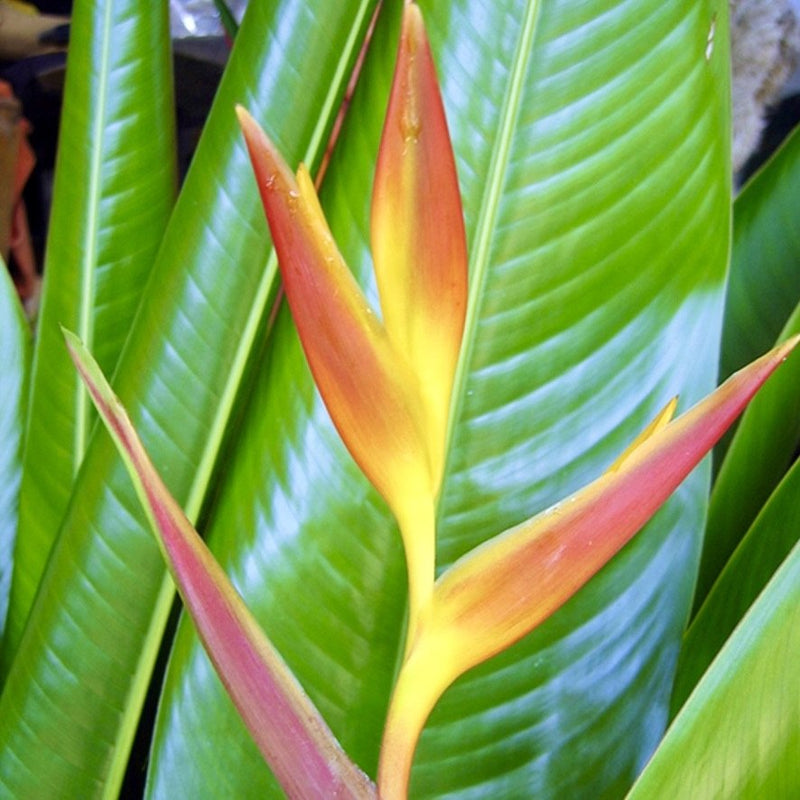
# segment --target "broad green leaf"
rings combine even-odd
[[[171,574],[209,654],[239,712],[266,759],[289,795],[309,797],[375,798],[375,788],[350,761],[277,652],[269,642],[205,545],[165,486],[144,449],[126,413],[92,356],[74,334],[64,331],[70,354],[114,443],[121,454]]]
[[[800,679],[796,661],[800,650],[800,544],[795,547],[741,622],[673,722],[664,739],[628,797],[632,800],[668,797],[710,797],[734,800],[796,797],[800,791]]]
[[[537,513],[599,475],[675,393],[684,409],[715,386],[729,228],[726,4],[641,1],[629,4],[509,1],[489,5],[462,0],[449,3],[422,3],[452,135],[463,199],[471,265],[471,295],[439,520],[440,571],[477,543]],[[374,775],[379,738],[403,640],[405,566],[397,532],[387,510],[357,471],[338,439],[311,382],[286,309],[281,309],[208,520],[209,544],[349,754]],[[666,722],[673,669],[691,594],[705,509],[708,469],[699,469],[645,531],[542,628],[452,686],[434,711],[416,756],[410,796],[596,796],[622,794],[657,744]],[[150,797],[265,796],[271,783],[186,622],[180,624],[166,680],[151,764]],[[386,2],[320,197],[343,256],[374,298],[367,232],[371,183],[396,46],[401,3]]]
[[[793,461],[800,438],[800,393],[797,388],[800,381],[800,358],[791,357],[786,366],[753,402],[743,416],[730,443],[712,490],[694,603],[696,612],[736,547]],[[781,340],[800,332],[800,303],[781,332]]]
[[[748,183],[736,199],[733,212],[733,247],[727,294],[720,363],[723,378],[747,363],[774,343],[786,320],[800,299],[800,228],[797,224],[797,208],[800,201],[800,128],[797,128],[768,162]]]
[[[759,514],[715,583],[685,635],[679,658],[672,698],[673,713],[677,713],[700,678],[750,606],[800,538],[800,461],[793,466]]]
[[[46,253],[41,312],[38,322],[20,501],[20,516],[3,671],[9,669],[84,453],[95,416],[65,352],[59,328],[60,323],[77,330],[92,347],[106,372],[112,371],[129,329],[168,219],[176,192],[176,152],[171,53],[169,45],[167,3],[162,0],[93,1],[76,2],[71,19],[70,43],[53,198]]]
[[[253,0],[243,22],[210,117],[161,246],[153,274],[116,372],[115,387],[166,483],[194,521],[197,517],[251,354],[260,348],[275,277],[262,212],[233,111],[235,102],[245,103],[260,121],[270,120],[270,133],[285,152],[314,166],[321,158],[366,23],[361,4],[287,0],[278,4]],[[173,595],[159,555],[124,468],[105,433],[93,437],[0,702],[0,792],[26,798],[56,790],[70,797],[116,796]]]
[[[0,395],[3,399],[0,409],[0,646],[3,639],[13,563],[13,551],[17,528],[19,487],[22,470],[21,457],[30,344],[30,331],[22,310],[16,290],[5,265],[0,258]]]

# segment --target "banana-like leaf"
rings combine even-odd
[[[30,344],[30,330],[26,321],[13,283],[5,265],[0,258],[0,395],[3,399],[0,409],[0,646],[2,645],[13,564],[13,550],[17,528],[19,484],[22,472],[21,457]]]
[[[291,157],[315,165],[320,161],[373,5],[369,2],[332,3],[289,0],[277,3],[253,1],[249,6],[205,130],[160,249],[153,274],[117,369],[114,385],[171,491],[196,519],[251,353],[260,348],[274,280],[263,216],[233,110],[235,102],[246,103],[260,121],[269,120],[270,134]],[[71,797],[116,796],[174,592],[125,470],[106,435],[93,437],[0,701],[0,794],[30,798],[55,791]]]
[[[749,181],[734,203],[733,247],[727,295],[720,362],[721,376],[725,377],[751,360],[773,344],[788,317],[800,299],[800,228],[797,224],[797,208],[800,201],[800,128],[797,128],[763,168]]]
[[[71,33],[51,218],[46,253],[41,313],[38,322],[29,417],[26,439],[13,584],[3,668],[6,672],[17,646],[85,450],[95,415],[61,343],[60,323],[71,327],[90,343],[106,373],[113,370],[150,271],[175,198],[177,177],[172,71],[167,3],[162,0],[95,1],[75,2],[71,20]]]
[[[749,181],[734,203],[733,245],[727,290],[720,361],[721,380],[757,355],[762,344],[769,346],[776,338],[796,303],[800,300],[800,236],[797,232],[794,211],[799,200],[800,170],[800,127],[788,138],[762,169]],[[734,427],[716,446],[714,456],[714,470],[716,475],[735,431]],[[698,601],[702,600],[703,590],[707,590],[704,576]]]
[[[730,443],[712,491],[694,602],[695,611],[699,608],[730,557],[793,461],[800,438],[800,394],[797,389],[800,378],[800,359],[794,357],[746,410]],[[784,340],[800,332],[800,303],[781,332],[780,339]]]
[[[258,625],[158,475],[126,413],[92,356],[74,334],[64,331],[68,349],[96,407],[123,458],[173,578],[214,663],[248,729],[286,791],[295,796],[314,797],[375,798],[375,788],[349,760],[319,714]]]
[[[800,460],[791,469],[764,507],[727,564],[686,633],[679,658],[672,698],[673,713],[677,713],[707,668],[755,599],[800,539]]]
[[[710,797],[734,800],[796,797],[800,791],[800,675],[796,665],[800,646],[800,545],[796,545],[719,654],[670,727],[664,739],[629,795],[629,800],[646,800],[664,797]],[[797,512],[797,493],[793,493],[794,516]]]
[[[461,183],[470,257],[471,296],[439,517],[439,570],[480,542],[542,510],[600,474],[675,393],[684,409],[713,388],[717,364],[729,226],[726,4],[644,1],[630,5],[510,0],[492,4],[459,1],[421,4],[438,70]],[[385,507],[348,458],[313,387],[286,308],[281,310],[209,518],[209,544],[352,758],[373,775],[389,695],[402,649],[405,606],[404,561],[398,533]],[[666,723],[673,668],[691,597],[706,501],[707,469],[699,469],[640,536],[540,629],[452,686],[434,711],[417,752],[410,795],[593,797],[623,793],[657,744]],[[275,789],[188,624],[182,621],[172,651],[151,758],[149,797],[265,796]],[[401,3],[386,2],[336,151],[321,191],[322,204],[342,254],[373,298],[367,229],[372,176],[396,48]]]

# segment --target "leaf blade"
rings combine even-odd
[[[797,234],[793,211],[797,203],[797,185],[800,178],[800,129],[796,129],[769,161],[748,183],[734,202],[734,238],[720,362],[721,376],[726,376],[751,359],[763,344],[766,348],[777,339],[784,322],[800,299],[796,278],[800,264],[800,238]]]
[[[364,22],[349,5],[286,1],[281,5],[253,3],[240,31],[212,111],[159,252],[157,285],[151,283],[118,368],[113,388],[126,404],[148,450],[193,519],[199,512],[236,400],[268,323],[268,310],[275,288],[268,241],[249,166],[237,133],[233,104],[244,101],[259,115],[279,119],[280,129],[271,131],[293,157],[305,155],[310,163],[319,162],[355,57],[352,31]],[[14,795],[35,795],[43,785],[79,796],[117,793],[172,599],[162,562],[122,464],[109,441],[99,436],[89,449],[79,480],[0,702],[0,785]],[[311,63],[307,57],[310,40],[318,46],[320,60]],[[275,26],[281,11],[291,15],[290,25]],[[69,738],[52,735],[67,726],[75,733]]]
[[[423,4],[455,147],[471,252],[484,225],[486,273],[475,293],[454,423],[440,519],[443,568],[476,543],[542,509],[603,470],[643,424],[676,392],[690,403],[714,387],[730,197],[724,128],[725,42],[722,5],[650,4],[632,29],[623,8],[540,4],[531,53],[535,66],[517,73],[521,113],[508,116],[508,172],[489,170],[514,52],[527,3],[482,4]],[[627,549],[543,630],[451,688],[433,714],[415,763],[412,793],[427,796],[457,792],[574,794],[580,791],[625,791],[666,724],[674,645],[680,639],[703,518],[707,469],[702,467],[643,535],[647,543]],[[316,400],[288,319],[280,315],[269,354],[272,387],[264,375],[248,416],[246,444],[240,443],[211,533],[212,545],[228,567],[343,743],[370,772],[402,638],[404,564],[388,514],[355,471]],[[369,182],[389,86],[400,3],[385,3],[360,84],[320,195],[338,245],[371,299],[367,246]],[[249,753],[225,753],[224,777],[217,779],[194,764],[208,728],[233,731],[229,712],[213,706],[218,693],[193,644],[171,678],[170,738],[160,751],[163,769],[186,770],[200,796],[247,790],[254,780]],[[567,123],[566,100],[597,129],[596,150]],[[598,78],[596,86],[571,89],[569,63]],[[713,60],[705,62],[706,36],[715,13],[718,32]],[[246,518],[254,533],[236,537],[223,521]],[[313,673],[320,663],[337,676],[328,684]],[[628,179],[614,204],[614,174]],[[259,486],[247,473],[275,475]],[[580,747],[587,760],[576,770],[574,752]]]
[[[14,543],[17,531],[19,488],[22,470],[22,444],[25,414],[24,400],[28,374],[31,342],[30,332],[14,286],[4,263],[0,259],[0,393],[4,399],[0,413],[0,648],[3,641],[13,565]]]
[[[800,438],[800,402],[796,390],[800,362],[792,357],[786,369],[751,406],[741,420],[727,450],[712,491],[694,602],[695,610],[699,608],[714,582],[792,462],[795,449]],[[780,338],[784,340],[800,331],[800,305],[786,323]]]
[[[800,784],[800,773],[795,756],[800,739],[796,661],[800,627],[800,547],[795,547],[729,639],[672,724],[663,741],[628,796],[631,800],[647,797],[692,794],[733,798],[766,796],[789,797],[796,793]]]
[[[519,3],[497,26],[496,40],[467,48],[464,30],[484,31],[484,18],[466,5],[431,11],[432,47],[459,34],[459,48],[442,48],[445,95],[465,110],[475,84],[500,87],[481,96],[520,98],[505,171],[488,173],[476,143],[497,130],[478,122],[462,130],[451,120],[465,195],[499,183],[497,206],[485,248],[486,265],[472,263],[483,283],[471,312],[460,398],[440,513],[440,570],[495,533],[558,501],[604,470],[632,436],[675,393],[689,404],[713,388],[726,258],[729,193],[724,97],[726,47],[723,5],[646,4],[638,6],[635,26],[624,6],[539,3],[530,48],[521,21],[533,4]],[[697,557],[708,467],[702,466],[641,534],[556,615],[519,643],[456,682],[443,696],[424,729],[412,771],[411,794],[425,797],[451,793],[528,794],[553,797],[623,793],[656,743],[665,724],[674,655],[692,588],[686,577]],[[481,206],[464,199],[470,237],[483,221]],[[702,51],[715,19],[718,34],[710,61]],[[667,186],[688,168],[673,196]],[[482,101],[480,119],[492,121]],[[511,79],[521,69],[519,90]],[[695,227],[702,217],[711,228]],[[690,205],[697,216],[682,216]]]
[[[96,349],[105,370],[112,371],[128,332],[174,202],[177,187],[176,142],[172,86],[172,67],[166,6],[158,0],[141,3],[76,3],[73,19],[54,190],[53,211],[48,230],[41,312],[38,321],[20,503],[20,530],[17,542],[7,644],[3,650],[3,672],[7,671],[20,638],[48,556],[70,496],[72,484],[83,457],[94,418],[64,354],[58,325],[65,324],[77,329]]]
[[[460,675],[511,646],[551,616],[596,574],[637,533],[721,437],[775,368],[781,364],[800,340],[799,336],[736,373],[725,384],[673,422],[646,430],[643,441],[601,477],[536,517],[495,537],[461,558],[441,575],[399,675],[387,721],[378,784],[382,798],[405,797],[413,754],[423,724],[444,690]]]
[[[800,507],[797,503],[800,468],[796,461],[762,509],[720,574],[685,634],[679,658],[672,698],[672,712],[677,713],[705,671],[763,588],[786,558],[798,539]]]

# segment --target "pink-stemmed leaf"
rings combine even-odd
[[[171,495],[152,464],[125,411],[89,352],[74,334],[64,331],[69,352],[104,422],[124,460],[176,584],[214,666],[250,732],[284,790],[291,797],[314,798],[376,798],[375,786],[350,760],[277,651],[273,647],[214,558]]]

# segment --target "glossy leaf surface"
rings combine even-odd
[[[464,2],[422,4],[455,148],[467,227],[471,293],[440,512],[440,570],[478,543],[542,510],[600,474],[675,393],[684,409],[713,388],[717,361],[729,218],[724,4],[509,2],[487,5]],[[397,533],[386,509],[361,477],[337,437],[314,389],[286,309],[281,309],[209,521],[209,544],[350,755],[374,775],[379,737],[403,639],[404,563]],[[707,472],[702,468],[678,491],[645,532],[542,628],[457,683],[445,694],[424,732],[412,775],[411,796],[594,796],[623,793],[656,745],[666,722],[672,670],[690,599],[705,503]],[[168,797],[183,786],[196,797],[264,795],[272,785],[187,624],[181,623],[167,676],[150,776],[150,797]],[[401,3],[384,3],[364,70],[321,191],[321,201],[342,254],[374,298],[367,230],[371,181],[393,65]],[[708,34],[714,26],[717,38],[706,60]],[[209,738],[209,730],[227,743],[221,752]]]
[[[365,22],[357,12],[361,5],[288,1],[281,3],[252,2],[244,21],[203,136],[166,233],[154,269],[160,280],[148,287],[116,373],[115,386],[168,486],[194,520],[197,516],[251,352],[259,347],[274,280],[274,268],[268,265],[269,247],[249,164],[237,131],[233,107],[237,101],[246,102],[259,119],[279,120],[271,134],[292,157],[318,163],[342,96]],[[32,797],[53,787],[70,796],[116,795],[173,595],[161,559],[122,464],[105,434],[95,437],[89,447],[68,512],[0,702],[0,793]]]
[[[167,4],[159,0],[109,2],[77,2],[71,19],[70,44],[51,216],[48,232],[41,312],[38,319],[23,479],[20,498],[20,530],[17,542],[8,635],[3,655],[4,671],[13,657],[87,445],[95,415],[64,351],[59,325],[69,325],[91,344],[106,372],[112,372],[126,337],[168,220],[176,192],[176,151],[171,51],[169,46]]]
[[[629,795],[630,800],[658,797],[712,797],[745,800],[765,797],[790,798],[800,792],[800,763],[796,757],[800,746],[800,674],[796,668],[800,642],[800,545],[795,547],[717,657],[673,723],[651,761]]]
[[[786,367],[746,411],[730,443],[711,494],[705,537],[695,596],[695,610],[699,607],[735,549],[792,463],[800,440],[800,394],[797,389],[800,378],[800,359],[790,358]],[[780,338],[785,339],[800,332],[800,305],[787,321]]]
[[[799,342],[797,337],[739,371],[714,392],[677,419],[665,425],[663,411],[628,450],[601,477],[535,517],[491,539],[458,560],[440,576],[399,673],[390,708],[382,748],[378,784],[382,798],[405,798],[414,747],[424,722],[445,688],[470,668],[505,650],[557,611],[632,539],[718,440],[763,383]]]
[[[745,188],[734,204],[734,237],[721,360],[722,375],[750,359],[762,342],[772,343],[780,334],[783,339],[800,330],[800,239],[796,223],[796,210],[800,195],[800,131],[796,131]],[[795,361],[745,416],[741,428],[715,457],[724,457],[714,483],[694,605],[697,610],[730,556],[792,461],[800,436],[800,400],[795,389],[799,365]]]
[[[672,700],[673,713],[677,713],[694,687],[756,598],[800,539],[800,461],[795,463],[763,508],[721,573],[686,633],[679,658]]]
[[[0,647],[3,640],[13,564],[13,552],[17,526],[19,484],[22,471],[22,440],[25,417],[25,402],[30,351],[30,332],[13,283],[4,263],[0,260],[0,395],[3,399],[0,409]]]
[[[747,184],[734,203],[733,245],[720,362],[722,375],[726,376],[772,345],[800,298],[800,231],[797,224],[796,210],[800,201],[800,128],[797,128],[767,163]]]

